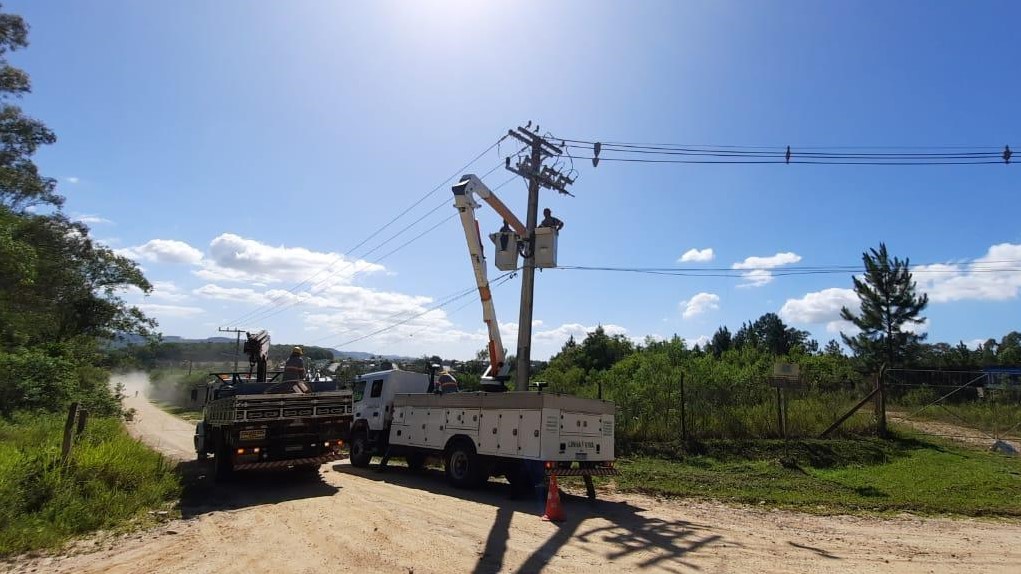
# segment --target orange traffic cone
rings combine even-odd
[[[557,482],[556,475],[552,474],[550,477],[548,493],[545,512],[541,519],[544,521],[550,521],[559,522],[566,519],[561,503]]]

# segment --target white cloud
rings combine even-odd
[[[75,221],[89,225],[109,224],[113,224],[112,220],[93,214],[78,214],[71,218]]]
[[[150,315],[158,319],[161,317],[193,317],[205,313],[204,309],[192,306],[185,306],[143,303],[136,306],[148,315]]]
[[[781,308],[779,315],[782,319],[790,323],[825,324],[827,332],[836,333],[843,332],[849,335],[857,331],[853,324],[842,319],[840,315],[842,307],[846,307],[856,314],[860,308],[859,300],[853,289],[835,288],[829,288],[821,291],[808,293],[799,299],[788,299]]]
[[[235,288],[223,287],[213,284],[208,284],[194,290],[193,293],[206,298],[224,300],[242,303],[248,303],[256,305],[261,305],[267,303],[270,299],[265,294],[249,288]]]
[[[926,292],[933,303],[940,303],[965,300],[1000,301],[1014,299],[1021,293],[1021,244],[1002,243],[990,247],[985,255],[970,262],[924,265],[912,267],[912,273],[920,291]]]
[[[682,315],[684,319],[689,319],[696,316],[710,311],[719,309],[719,305],[720,297],[716,294],[704,292],[700,292],[688,300],[680,302],[680,306],[683,308]]]
[[[588,326],[578,323],[566,323],[555,328],[546,330],[533,332],[533,339],[544,341],[557,342],[561,343],[565,342],[573,335],[579,342],[586,337],[588,333],[595,331],[598,325]],[[611,324],[602,325],[605,333],[610,336],[619,335],[626,335],[629,331],[622,326]]]
[[[987,339],[973,339],[965,343],[969,348],[974,350],[976,349],[981,350]]]
[[[677,262],[708,262],[714,260],[714,252],[712,248],[706,248],[701,250],[693,248],[685,252]]]
[[[333,285],[349,284],[354,275],[361,273],[372,273],[384,271],[384,266],[362,260],[350,259],[338,253],[318,252],[300,247],[273,246],[225,232],[212,240],[209,249],[209,257],[201,262],[201,269],[194,271],[196,275],[209,281],[234,281],[261,284],[282,283],[295,283],[308,279],[316,292],[326,289]]]
[[[117,253],[137,260],[143,260],[161,263],[175,263],[196,264],[203,260],[203,255],[201,251],[182,241],[163,239],[153,239],[144,244],[138,246],[117,250]]]
[[[760,287],[772,282],[774,278],[770,269],[799,262],[803,258],[792,252],[779,252],[774,255],[765,257],[751,256],[742,261],[733,264],[731,268],[739,270],[748,270],[741,275],[746,279],[746,283],[739,285],[741,287]]]
[[[79,183],[80,179],[78,177],[74,176],[69,176],[64,178],[65,181],[72,184],[76,184]]]
[[[188,300],[189,296],[178,287],[172,281],[152,281],[153,290],[150,294],[151,298],[174,302],[180,302]]]
[[[698,345],[699,347],[704,349],[707,344],[711,342],[711,337],[707,335],[702,335],[693,340],[685,340],[686,345],[689,349],[693,349],[695,345]]]

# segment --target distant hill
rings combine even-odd
[[[158,353],[162,359],[168,355],[176,357],[196,358],[200,355],[207,360],[217,360],[225,355],[210,355],[208,349],[196,349],[195,346],[203,347],[209,345],[230,345],[229,349],[221,348],[217,350],[221,353],[233,353],[237,339],[233,337],[214,336],[202,339],[188,338],[172,335],[162,335],[162,346],[185,347],[193,347],[182,353]],[[412,360],[416,358],[398,355],[378,355],[373,353],[356,351],[341,351],[336,349],[307,346],[305,352],[312,352],[318,356],[323,351],[331,352],[335,358],[365,361],[377,358],[402,362]],[[144,337],[130,334],[122,334],[115,340],[110,342],[110,346],[118,349],[130,346],[146,345],[147,341]],[[278,343],[274,342],[272,346],[274,355],[281,353],[281,349],[293,347],[294,343]]]

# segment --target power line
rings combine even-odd
[[[433,188],[391,219],[385,224],[363,239],[352,247],[343,252],[350,255],[355,251],[388,228],[406,214],[437,192],[452,180],[460,175],[472,165],[491,151],[509,136],[504,135],[495,142]],[[249,320],[251,316],[258,313],[264,307],[271,307],[288,293],[292,293],[323,273],[339,259],[344,256],[340,253],[333,255],[332,261],[314,274],[301,281],[283,293],[256,308],[241,315],[228,323],[235,324]],[[489,172],[490,173],[499,167],[499,165]]]
[[[589,271],[627,273],[667,276],[733,278],[746,279],[748,274],[755,271],[766,272],[775,277],[809,275],[862,273],[866,270],[861,266],[825,266],[803,267],[753,267],[731,268],[660,268],[613,266],[592,266],[558,265],[555,269],[574,271]],[[1021,273],[1021,260],[1003,262],[1019,265],[1012,267],[988,267],[978,268],[974,267],[942,269],[910,269],[911,274],[934,274],[983,273]]]
[[[897,166],[920,165],[975,165],[1009,163],[1013,153],[1010,147],[978,146],[906,147],[882,146],[818,147],[706,145],[678,144],[655,144],[616,142],[600,142],[575,139],[560,138],[564,148],[591,151],[592,156],[574,158],[592,160],[594,165],[601,161],[640,163],[723,164],[793,164],[816,165],[888,165]],[[889,152],[884,149],[915,150],[930,150],[926,151],[905,151]]]
[[[336,346],[337,350],[349,345],[360,341],[383,333],[403,325],[409,322],[470,295],[477,291],[477,286],[472,286],[454,297],[443,303],[432,306],[421,312],[396,323],[384,327],[362,336],[347,341]],[[508,280],[515,271],[510,271],[496,278],[494,282],[500,281],[492,287],[496,287]]]
[[[458,213],[454,213],[447,217],[383,255],[369,262],[368,266],[377,264],[421,238],[456,217]],[[275,309],[269,308],[249,318],[248,321],[264,321],[306,301],[299,298],[282,304]],[[402,230],[381,243],[368,252],[364,253],[361,257],[371,254],[403,233],[432,213],[436,211],[441,207],[448,205],[448,200],[444,201]],[[309,291],[310,296],[320,286],[324,284],[337,274],[346,268],[342,268],[335,271],[325,278],[310,286]],[[494,192],[518,178],[512,177],[492,188]],[[352,277],[362,270],[370,268],[366,266],[360,270],[356,268]],[[351,261],[348,266],[355,265],[357,268],[358,261]],[[496,168],[489,170],[486,175],[493,173]],[[497,168],[504,165],[500,163]]]

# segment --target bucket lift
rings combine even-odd
[[[503,271],[512,271],[518,268],[518,258],[524,250],[532,248],[528,245],[526,228],[514,214],[476,175],[467,174],[452,188],[455,201],[454,206],[458,209],[483,307],[483,319],[487,326],[490,341],[488,347],[490,364],[482,376],[483,389],[491,391],[504,391],[510,368],[502,342],[488,279],[485,256],[478,223],[475,211],[481,205],[474,200],[476,196],[491,206],[503,219],[506,224],[500,231],[489,235],[495,246],[497,268]],[[550,268],[556,267],[557,230],[550,228],[536,228],[535,233],[535,267]]]

